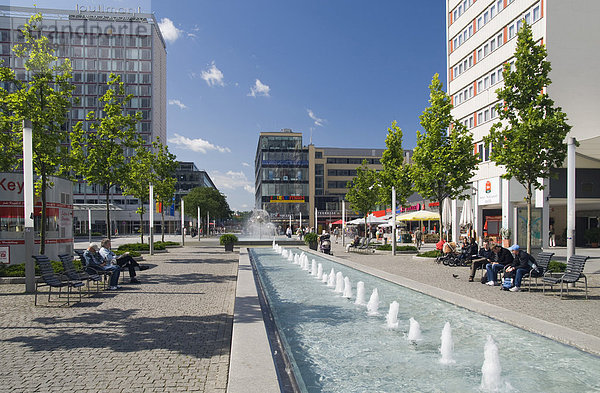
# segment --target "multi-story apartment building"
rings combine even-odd
[[[550,75],[553,83],[548,87],[549,96],[566,112],[572,129],[569,138],[575,138],[581,142],[576,154],[576,208],[577,245],[584,245],[583,232],[588,228],[597,226],[600,213],[600,132],[597,125],[596,105],[600,101],[599,82],[593,65],[598,61],[597,49],[600,45],[600,28],[595,19],[600,12],[600,1],[584,0],[573,3],[559,0],[446,0],[447,22],[447,87],[454,106],[452,115],[471,130],[475,141],[474,152],[481,160],[473,180],[476,225],[478,235],[496,235],[499,227],[509,228],[513,231],[512,241],[525,243],[526,213],[523,188],[514,180],[501,179],[504,170],[490,162],[490,150],[494,146],[485,146],[482,140],[498,117],[495,107],[498,101],[495,91],[503,84],[502,70],[505,63],[510,63],[513,68],[517,33],[525,21],[531,26],[534,40],[547,47],[549,60],[553,66]],[[566,194],[567,169],[558,170],[558,179],[546,180],[547,189],[536,193],[533,220],[533,247],[547,246],[550,228],[555,232],[559,243],[566,242],[567,214],[567,199],[575,196]],[[454,223],[459,212],[454,208]]]
[[[369,167],[377,170],[381,169],[380,160],[384,149],[314,147],[312,144],[302,146],[302,133],[294,132],[289,129],[284,129],[279,132],[266,132],[260,133],[255,162],[255,207],[270,212],[271,220],[284,226],[292,219],[294,228],[298,225],[301,217],[303,226],[314,227],[316,221],[318,226],[324,227],[329,223],[341,218],[342,210],[341,204],[347,192],[347,184],[356,174],[356,169],[365,159]],[[353,212],[348,209],[347,216],[354,216]],[[405,155],[411,156],[408,150]],[[315,211],[318,216],[315,222]]]
[[[129,114],[141,113],[142,118],[137,127],[138,134],[149,144],[157,138],[166,144],[166,46],[153,13],[143,13],[138,9],[100,7],[96,9],[81,7],[71,10],[64,10],[7,6],[0,6],[0,61],[15,70],[17,79],[25,80],[28,76],[23,65],[23,60],[14,56],[12,49],[14,45],[23,41],[22,28],[32,14],[41,13],[43,17],[42,31],[54,46],[59,59],[70,58],[72,66],[72,81],[75,86],[73,106],[69,114],[67,127],[72,127],[80,120],[88,131],[90,125],[85,119],[90,111],[101,112],[103,104],[97,99],[107,90],[107,82],[111,73],[120,75],[125,85],[126,93],[134,96],[128,107]],[[75,222],[86,229],[88,217],[87,211],[95,205],[105,203],[103,186],[80,183],[74,183],[73,202],[80,207],[74,211]],[[133,227],[131,210],[136,210],[139,201],[123,195],[117,187],[110,202],[115,208],[113,228],[126,233]],[[100,229],[104,224],[99,216],[94,228]]]

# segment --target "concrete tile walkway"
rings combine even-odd
[[[224,253],[215,241],[204,241],[201,248],[196,241],[183,248],[172,249],[169,253],[147,256],[144,262],[152,267],[138,275],[142,285],[124,284],[121,290],[95,295],[72,307],[33,307],[33,295],[23,294],[24,285],[0,285],[0,375],[0,392],[73,392],[78,391],[101,392],[156,392],[175,391],[226,392],[238,258],[238,253]]]

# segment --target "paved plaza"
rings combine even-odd
[[[216,241],[204,242],[201,248],[196,240],[183,248],[172,249],[169,253],[147,256],[145,261],[151,268],[138,274],[141,285],[123,284],[121,290],[102,293],[83,300],[80,304],[69,307],[34,307],[33,295],[23,294],[24,285],[0,285],[0,362],[3,366],[0,372],[0,392],[102,392],[170,392],[175,391],[226,392],[238,258],[237,253],[224,253]],[[47,304],[43,297],[42,304]]]
[[[151,268],[138,274],[142,285],[123,284],[122,289],[114,292],[106,291],[85,299],[79,304],[70,307],[48,306],[42,297],[42,307],[33,307],[33,295],[23,294],[24,285],[0,285],[0,361],[4,366],[0,372],[0,392],[53,392],[87,391],[128,392],[177,391],[226,392],[227,386],[238,261],[238,253],[225,253],[216,239],[187,240],[185,247],[171,249],[167,252],[145,257],[145,261]],[[448,267],[408,255],[391,256],[389,252],[370,254],[344,253],[341,244],[333,244],[334,255],[342,259],[409,279],[576,330],[600,338],[597,315],[600,310],[600,278],[598,274],[589,274],[590,301],[584,299],[582,285],[578,285],[571,297],[561,300],[556,296],[544,296],[539,289],[532,292],[510,293],[476,283],[467,283],[468,271],[466,267]],[[131,242],[136,240],[121,238],[114,242]],[[76,246],[82,248],[84,241]]]

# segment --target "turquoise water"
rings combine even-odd
[[[379,316],[367,316],[366,307],[353,304],[355,299],[347,299],[271,249],[250,249],[250,251],[277,324],[286,345],[288,354],[295,364],[295,375],[305,392],[480,392],[483,350],[487,335],[491,335],[499,347],[503,392],[600,392],[600,358],[523,330],[447,303],[309,253],[309,263],[314,259],[323,265],[323,271],[329,273],[332,267],[350,278],[356,297],[356,282],[364,281],[367,301],[374,287],[378,289],[380,299]],[[443,326],[448,321],[452,326],[455,364],[440,365],[440,339]],[[395,300],[400,304],[398,329],[387,329],[385,318],[390,303]],[[406,340],[411,316],[421,324],[423,340],[415,344]],[[301,250],[288,248],[299,255]]]

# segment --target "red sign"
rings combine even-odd
[[[439,206],[439,202],[432,202],[427,206],[432,207],[437,207]]]
[[[485,192],[487,193],[491,193],[491,183],[490,181],[486,181],[485,186]]]

